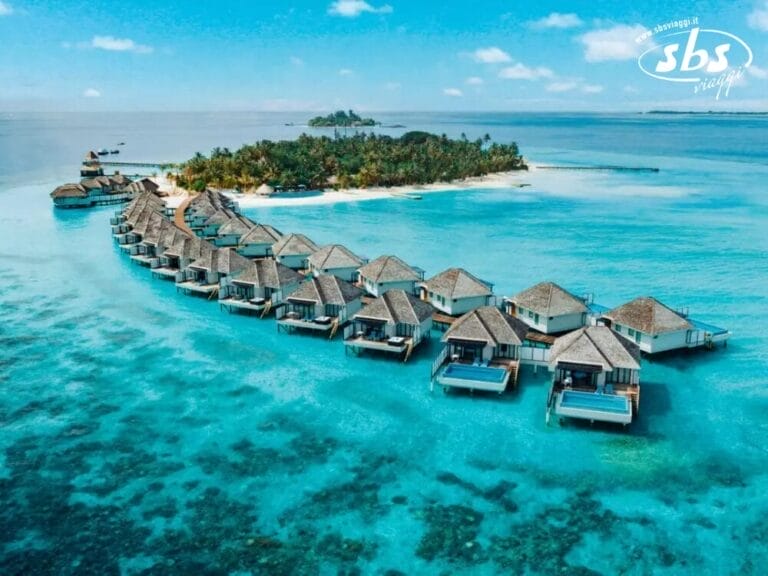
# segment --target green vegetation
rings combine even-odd
[[[177,182],[180,186],[200,191],[207,187],[234,188],[244,191],[252,190],[263,184],[291,188],[304,185],[311,189],[344,188],[422,184],[481,176],[491,173],[528,169],[515,143],[505,144],[491,143],[489,136],[473,141],[438,136],[424,132],[409,132],[398,138],[372,134],[361,134],[339,138],[300,136],[297,140],[272,142],[267,140],[244,146],[235,152],[217,147],[208,158],[200,153],[180,166]]]
[[[378,123],[372,118],[363,118],[351,110],[347,112],[340,110],[326,116],[319,116],[312,118],[309,122],[309,127],[355,127],[374,126]]]

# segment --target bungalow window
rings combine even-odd
[[[533,312],[529,310],[528,312],[528,316],[531,320],[534,316]]]
[[[622,329],[621,325],[617,324],[615,326],[616,332],[621,333]]]
[[[634,329],[629,328],[628,330],[628,334],[631,338],[632,337],[636,334],[635,333]]]
[[[534,322],[538,324],[539,322],[539,315],[537,312],[534,316]]]

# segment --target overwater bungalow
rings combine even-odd
[[[284,236],[277,241],[272,247],[272,255],[278,262],[295,270],[305,270],[309,268],[308,260],[309,256],[320,249],[312,240],[301,234],[292,233]]]
[[[94,151],[89,151],[85,156],[80,169],[80,176],[84,178],[89,178],[104,175],[103,168],[101,165],[99,155]]]
[[[117,212],[110,220],[112,227],[112,233],[119,242],[122,236],[131,230],[137,218],[145,208],[149,208],[161,214],[167,214],[167,210],[164,202],[153,194],[149,193],[143,193],[130,201],[123,210]]]
[[[358,285],[374,297],[380,297],[389,290],[403,290],[410,294],[418,294],[417,283],[424,280],[423,271],[414,269],[396,256],[382,256],[359,268],[359,276]]]
[[[363,350],[371,350],[399,355],[404,361],[408,360],[414,348],[429,336],[432,326],[432,315],[434,310],[430,304],[422,301],[411,293],[401,289],[390,289],[364,307],[353,316],[352,322],[344,331],[345,349],[358,353]]]
[[[55,206],[61,208],[80,208],[92,206],[92,202],[89,196],[89,192],[85,187],[78,183],[69,183],[57,187],[52,191],[50,195],[53,200]]]
[[[631,423],[638,410],[640,388],[639,383],[640,349],[637,345],[605,326],[588,326],[559,337],[550,350],[550,369],[553,373],[553,380],[547,403],[547,421],[551,412],[561,417],[627,424]]]
[[[155,221],[150,224],[142,237],[141,241],[137,244],[131,245],[129,253],[132,261],[143,266],[152,267],[159,267],[159,259],[167,247],[173,246],[177,237],[182,238],[187,237],[186,232],[177,227],[173,222],[166,218],[161,218],[159,223]]]
[[[159,227],[161,223],[165,218],[163,214],[156,211],[154,208],[147,206],[139,213],[128,232],[118,237],[118,244],[123,252],[130,253],[132,246],[141,242],[147,232]]]
[[[533,329],[545,334],[556,334],[571,331],[585,326],[587,322],[588,310],[584,299],[572,294],[553,282],[542,282],[527,289],[504,301],[504,306],[507,313],[521,320]]]
[[[101,175],[90,178],[85,178],[79,184],[71,183],[57,187],[50,195],[56,207],[63,208],[79,208],[110,204],[120,203],[130,200],[133,196],[132,192],[128,191],[125,186],[119,184],[120,179],[114,180],[110,177]]]
[[[642,352],[650,354],[697,347],[714,347],[718,342],[724,345],[731,334],[728,330],[691,319],[686,312],[675,311],[652,297],[640,297],[604,313],[601,322],[637,344]]]
[[[203,228],[207,220],[220,210],[227,210],[235,214],[239,214],[239,208],[236,202],[221,193],[209,190],[207,190],[192,198],[185,212],[185,222],[194,230]]]
[[[250,261],[239,255],[233,248],[217,248],[208,242],[204,242],[201,246],[200,256],[179,272],[176,276],[176,289],[186,294],[207,296],[211,297],[219,292],[221,282],[223,278],[242,272],[246,269]]]
[[[219,229],[224,225],[233,219],[239,217],[236,213],[226,208],[221,208],[206,219],[202,226],[196,227],[190,226],[200,237],[213,240],[217,237]]]
[[[151,265],[153,276],[163,279],[175,281],[180,272],[201,256],[203,244],[209,244],[195,236],[189,236],[185,234],[175,236],[172,244],[168,245],[159,257],[159,261],[155,265]]]
[[[271,259],[251,260],[242,272],[222,279],[219,294],[219,302],[221,307],[231,311],[260,313],[264,316],[284,304],[287,297],[296,291],[304,277],[295,271]]]
[[[242,236],[240,238],[238,244],[237,251],[242,255],[249,258],[264,258],[272,256],[273,250],[273,245],[281,239],[282,235],[279,230],[269,225],[260,223],[255,225]]]
[[[295,329],[312,331],[328,334],[331,339],[336,333],[339,327],[344,325],[362,306],[362,290],[350,283],[331,275],[321,275],[309,279],[301,284],[298,289],[286,298],[286,306],[279,308],[276,312],[279,330],[291,332]]]
[[[421,299],[430,302],[435,309],[450,316],[458,316],[477,308],[492,304],[495,298],[493,294],[493,285],[477,278],[462,268],[450,268],[431,278],[424,283],[420,285]]]
[[[462,388],[472,390],[493,391],[499,393],[504,392],[510,383],[515,386],[517,382],[521,350],[529,328],[524,323],[493,306],[483,306],[466,313],[453,323],[442,338],[445,346],[433,364],[432,373],[433,380],[442,385],[444,390],[451,388]]]
[[[315,276],[326,274],[335,276],[345,281],[354,283],[357,279],[358,269],[366,263],[364,259],[356,255],[342,245],[338,244],[330,244],[322,247],[308,257],[309,271]]]
[[[237,246],[242,236],[250,231],[256,224],[246,216],[236,215],[220,227],[214,240],[214,244],[220,247]]]

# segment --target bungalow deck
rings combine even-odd
[[[228,297],[219,300],[220,309],[224,309],[231,313],[233,312],[252,313],[266,315],[272,308],[271,302],[262,298],[247,299]]]
[[[203,296],[204,297],[211,298],[219,291],[219,284],[203,284],[193,281],[184,281],[186,282],[177,283],[176,286],[177,291],[181,292],[187,295]]]
[[[289,333],[296,329],[329,334],[329,340],[334,337],[339,327],[339,322],[338,318],[329,316],[307,317],[302,317],[293,312],[289,312],[277,321],[278,330],[283,330]]]
[[[146,267],[150,267],[153,260],[156,260],[156,257],[152,256],[148,256],[144,254],[136,254],[130,256],[131,261],[142,266]]]
[[[390,354],[405,355],[404,361],[407,361],[410,356],[415,345],[413,339],[409,337],[388,337],[380,339],[375,339],[367,338],[361,334],[357,334],[344,340],[345,352],[352,351],[357,354],[362,350],[371,350]]]
[[[626,425],[630,424],[639,411],[640,386],[627,384],[606,384],[604,391],[599,391],[594,387],[565,386],[562,382],[554,382],[550,390],[547,406],[546,420],[548,424],[552,413],[562,418],[566,417],[587,420],[591,422],[599,421]]]
[[[166,280],[175,280],[176,275],[180,270],[176,268],[161,267],[151,268],[151,273],[154,277]]]
[[[451,388],[461,388],[468,389],[472,392],[475,390],[496,392],[500,394],[504,392],[511,382],[516,387],[520,363],[516,360],[501,358],[495,358],[489,363],[480,365],[459,359],[453,358],[436,376],[437,383],[443,386],[444,393]]]

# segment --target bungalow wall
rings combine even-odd
[[[319,269],[311,266],[312,274],[316,277],[324,274],[336,276],[338,278],[349,282],[354,283],[358,275],[358,267],[335,268]]]
[[[271,301],[274,306],[283,303],[286,298],[298,288],[299,283],[295,283],[276,289],[264,286],[256,286],[252,284],[234,282],[231,278],[222,278],[222,288],[220,298],[224,298],[234,295],[245,297],[249,299],[260,298]]]
[[[628,327],[624,325],[615,324],[612,326],[615,331],[631,341],[637,343],[641,351],[648,353],[655,353],[686,348],[688,347],[688,337],[689,329],[663,333],[653,336]]]
[[[214,240],[214,244],[219,247],[237,246],[241,235],[239,234],[226,234],[217,236]]]
[[[93,205],[93,201],[89,198],[75,197],[60,197],[54,199],[54,205],[58,207],[65,208],[76,208],[89,207]]]
[[[249,244],[242,245],[237,248],[238,253],[245,257],[252,258],[264,258],[272,256],[272,248],[273,244],[267,243],[251,243]]]
[[[446,314],[453,316],[457,316],[462,315],[472,310],[488,305],[492,296],[479,296],[460,298],[452,300],[441,296],[435,293],[429,292],[428,299],[433,306],[438,310]]]
[[[291,254],[293,255],[277,256],[275,259],[280,263],[294,270],[306,270],[308,267],[308,259],[311,254]]]
[[[390,290],[401,289],[410,294],[417,294],[416,287],[416,281],[410,280],[378,283],[363,277],[361,274],[361,282],[367,292],[375,297],[378,297]]]
[[[551,334],[571,331],[583,327],[586,322],[586,313],[574,313],[548,317],[531,310],[525,308],[517,307],[515,311],[515,316],[529,326],[534,329],[547,334]]]

